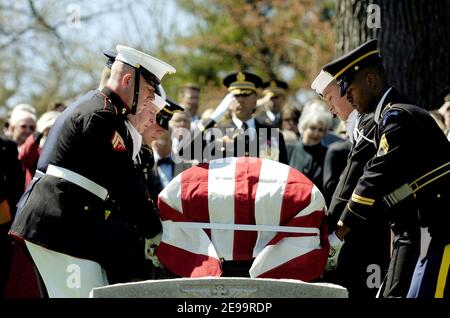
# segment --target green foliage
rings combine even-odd
[[[276,77],[289,81],[292,88],[308,87],[322,64],[332,57],[334,46],[334,35],[331,28],[331,23],[335,2],[330,0],[325,2],[289,0],[255,1],[247,0],[177,0],[178,6],[197,19],[189,35],[175,38],[175,44],[177,48],[175,62],[178,70],[176,79],[169,84],[177,86],[183,82],[196,82],[202,85],[220,85],[216,88],[221,90],[220,81],[227,73],[242,70],[251,70],[266,79]],[[284,68],[293,70],[294,78],[284,78]]]

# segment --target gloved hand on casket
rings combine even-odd
[[[327,261],[325,268],[326,271],[332,270],[336,268],[338,263],[338,259],[340,251],[345,241],[341,240],[337,237],[335,232],[334,232],[328,236],[330,247],[329,255]]]
[[[162,267],[162,266],[157,257],[155,253],[157,246],[161,243],[162,231],[155,236],[154,237],[149,239],[145,239],[145,259],[151,260],[154,266],[157,267]]]

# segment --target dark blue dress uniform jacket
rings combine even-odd
[[[438,238],[448,241],[449,235],[448,227],[449,221],[448,207],[450,200],[450,173],[433,180],[420,190],[394,205],[389,206],[384,199],[388,195],[405,184],[410,184],[419,178],[450,162],[450,144],[436,123],[426,110],[408,103],[406,99],[393,88],[387,95],[382,105],[382,111],[379,118],[375,117],[377,123],[375,136],[377,151],[375,157],[368,162],[363,174],[342,214],[341,219],[349,228],[357,228],[359,224],[364,223],[369,219],[380,213],[386,212],[395,237],[393,245],[393,254],[389,267],[383,297],[405,297],[407,293],[416,261],[419,255],[419,243],[420,237],[419,224],[424,227],[428,227],[432,239]]]
[[[39,170],[45,172],[49,164],[65,168],[77,173],[106,188],[110,197],[105,201],[88,191],[66,180],[50,175],[44,175],[30,186],[31,190],[25,203],[22,203],[12,227],[11,234],[59,252],[95,261],[101,264],[107,270],[123,273],[132,269],[131,257],[137,260],[144,257],[144,249],[141,243],[144,237],[151,238],[161,230],[159,218],[146,193],[145,186],[132,158],[133,144],[125,125],[127,108],[121,99],[106,87],[102,92],[97,90],[89,92],[68,108],[58,119],[52,129],[43,150],[38,166]],[[117,133],[121,138],[123,147],[117,147]]]
[[[427,111],[414,105],[397,102],[401,95],[393,88],[388,94],[383,104],[383,110],[377,124],[376,138],[377,154],[366,166],[363,177],[360,179],[349,203],[345,209],[342,217],[344,223],[350,226],[364,221],[377,211],[376,207],[384,207],[382,198],[406,183],[411,183],[436,168],[450,162],[450,144],[441,130]],[[448,213],[439,212],[448,208],[450,193],[450,174],[432,182],[409,198],[388,210],[393,232],[398,233],[408,227],[408,222],[419,215],[423,226],[430,226],[431,235],[442,235],[448,232],[442,222],[448,220]]]
[[[390,236],[389,223],[386,214],[381,208],[372,219],[349,232],[345,239],[345,243],[339,255],[337,270],[329,275],[333,282],[344,286],[348,289],[350,298],[374,298],[378,289],[368,285],[366,281],[371,272],[369,266],[376,265],[380,270],[380,274],[384,276],[388,267],[390,256]],[[347,164],[340,177],[329,206],[328,215],[328,222],[332,231],[334,229],[357,184],[359,179],[363,175],[365,164],[377,154],[374,139],[376,128],[373,114],[364,114],[359,117],[357,129],[362,132],[366,139],[360,137],[353,145],[347,159]]]

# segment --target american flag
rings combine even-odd
[[[326,228],[324,224],[325,204],[323,196],[314,184],[299,171],[284,164],[267,159],[240,157],[213,160],[186,170],[171,181],[160,193],[158,201],[163,229],[161,243],[156,251],[157,258],[168,270],[182,277],[191,277],[222,276],[221,260],[254,260],[249,272],[250,277],[271,278],[286,278],[310,281],[320,277],[326,264],[329,248]]]

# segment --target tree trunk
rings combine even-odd
[[[450,85],[450,41],[448,41],[448,21],[450,21],[450,0],[436,0],[432,1],[420,0],[381,0],[371,1],[339,0],[337,11],[338,18],[336,28],[337,35],[336,52],[341,55],[370,39],[377,38],[383,61],[390,83],[418,104],[426,109],[436,109],[444,102],[437,100],[439,92],[445,87]],[[371,3],[380,5],[381,28],[368,29],[367,24],[368,14],[367,7]]]

